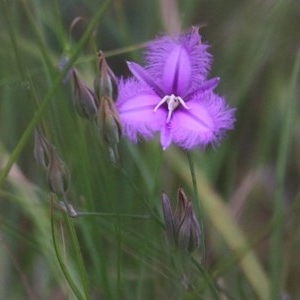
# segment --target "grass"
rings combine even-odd
[[[178,1],[166,11],[159,1],[65,1],[46,2],[33,0],[12,1],[2,0],[0,4],[0,170],[0,248],[0,299],[223,299],[280,299],[285,295],[296,300],[300,293],[297,279],[300,273],[299,263],[299,178],[300,166],[298,162],[299,142],[298,98],[299,91],[300,46],[298,35],[297,1]],[[141,62],[142,48],[161,31],[173,32],[180,22],[182,30],[198,24],[204,40],[211,44],[210,52],[215,56],[211,75],[222,77],[217,92],[225,95],[230,105],[237,108],[235,129],[229,133],[219,147],[187,153],[174,146],[163,152],[157,139],[135,145],[123,138],[118,146],[123,168],[114,167],[92,123],[77,116],[72,104],[72,91],[70,86],[60,84],[70,68],[74,64],[90,87],[97,72],[97,50],[106,52],[109,65],[118,76],[129,76],[125,61],[134,59]],[[161,208],[161,192],[166,191],[175,207],[177,187],[183,187],[186,193],[194,202],[197,215],[201,217],[202,246],[192,254],[174,251],[166,241]],[[59,198],[50,193],[44,170],[33,159],[33,133],[38,124],[68,167],[70,178],[66,198],[78,213],[78,218],[70,218],[59,206]],[[57,67],[63,54],[71,59],[63,71],[59,72]],[[79,21],[70,29],[71,24],[77,16]]]

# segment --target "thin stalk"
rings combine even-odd
[[[54,223],[52,209],[51,207],[51,229],[52,237],[55,253],[62,271],[69,285],[76,296],[78,300],[85,300],[84,296],[81,293],[76,284],[73,280],[66,266],[58,248],[58,247],[55,234],[54,225]]]
[[[74,250],[79,270],[79,274],[81,279],[84,290],[85,296],[85,300],[91,300],[91,297],[88,284],[86,268],[85,267],[82,254],[76,232],[75,231],[73,223],[70,220],[70,216],[65,213],[63,213],[64,220],[67,225],[68,230],[70,235],[70,239],[71,245]]]
[[[41,119],[47,108],[60,86],[62,81],[76,60],[80,53],[82,49],[86,44],[96,25],[99,20],[103,15],[107,8],[111,0],[106,0],[97,12],[93,19],[91,21],[86,31],[83,35],[78,45],[71,56],[69,61],[66,65],[64,69],[59,73],[53,83],[52,87],[44,99],[36,113],[34,115],[30,123],[21,137],[17,145],[11,154],[8,160],[1,173],[0,178],[0,188],[5,180],[11,168],[20,155],[27,142]]]
[[[210,289],[212,294],[212,298],[215,300],[219,300],[220,299],[218,290],[211,276],[203,266],[191,255],[190,258],[193,263],[197,268],[205,279],[205,281],[208,285]]]
[[[116,231],[117,241],[117,249],[118,253],[117,258],[117,299],[122,299],[122,258],[122,237],[121,224],[119,218],[118,219]]]
[[[190,152],[186,151],[189,164],[190,171],[191,175],[193,188],[194,192],[194,200],[193,202],[195,205],[196,210],[199,221],[201,236],[201,243],[202,259],[205,263],[205,243],[204,228],[203,215],[202,211],[198,192],[197,183],[194,165],[192,157]]]
[[[110,213],[97,212],[77,212],[77,216],[79,217],[88,216],[107,217],[120,218],[128,218],[142,220],[150,220],[154,218],[149,215],[145,215],[129,214]]]
[[[270,299],[275,300],[281,298],[282,285],[281,280],[283,265],[283,236],[284,220],[283,216],[284,212],[284,188],[287,164],[292,135],[292,125],[295,118],[296,104],[296,98],[295,94],[296,92],[297,80],[299,76],[300,62],[300,51],[299,51],[293,71],[292,76],[288,99],[290,103],[286,105],[286,110],[285,114],[286,118],[282,128],[281,134],[279,142],[279,147],[277,160],[276,183],[273,218],[279,220],[273,233],[271,243],[271,255],[270,259],[271,267],[271,288]]]

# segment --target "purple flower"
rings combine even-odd
[[[160,37],[150,43],[147,49],[145,57],[146,66],[145,68],[133,62],[128,62],[128,67],[134,76],[126,80],[121,80],[119,84],[119,96],[117,102],[117,106],[125,134],[131,141],[136,142],[140,136],[149,139],[153,138],[156,132],[160,132],[160,141],[164,150],[168,148],[172,142],[185,149],[189,149],[197,147],[204,147],[210,144],[217,144],[227,130],[232,129],[235,120],[234,115],[235,110],[229,107],[224,99],[212,91],[219,84],[219,78],[207,79],[211,67],[212,57],[207,51],[208,45],[202,43],[197,27],[193,27],[188,33],[182,34],[174,38],[167,36]]]

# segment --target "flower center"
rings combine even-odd
[[[168,114],[167,118],[166,123],[169,123],[174,110],[181,104],[185,109],[189,109],[189,108],[185,103],[183,99],[179,96],[176,96],[174,94],[168,95],[167,95],[163,97],[159,103],[158,103],[154,109],[154,111],[155,113],[162,104],[167,103],[168,110]]]

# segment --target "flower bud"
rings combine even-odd
[[[116,99],[117,97],[117,89],[118,85],[117,80],[113,72],[107,63],[103,52],[99,50],[98,55],[98,60],[99,74],[95,80],[94,83],[94,87],[95,93],[99,99],[100,99],[105,96],[109,97],[111,99]]]
[[[184,219],[189,201],[186,196],[182,188],[179,188],[177,197],[178,197],[177,207],[174,215],[174,219],[176,231],[178,231],[178,229],[181,225]]]
[[[175,247],[176,243],[175,231],[174,224],[174,220],[172,211],[169,199],[166,193],[163,193],[162,196],[162,201],[163,215],[165,223],[166,235],[169,242],[171,246]]]
[[[178,244],[179,248],[192,252],[200,246],[200,228],[194,212],[193,209],[191,202],[188,202],[184,217],[181,224],[180,225],[177,229],[178,240]]]
[[[45,168],[47,168],[49,164],[50,158],[50,149],[52,145],[50,143],[43,134],[41,130],[38,127],[35,131],[34,136],[34,148],[33,153],[34,151],[34,157],[38,164],[39,164]]]
[[[51,191],[57,195],[63,195],[66,191],[68,186],[69,178],[69,173],[67,167],[63,161],[60,158],[54,146],[52,146],[51,148],[50,159],[51,157],[50,162],[47,171],[47,180]]]
[[[74,105],[79,115],[84,118],[88,119],[92,119],[96,117],[99,105],[98,100],[96,96],[92,90],[86,86],[86,85],[79,77],[78,73],[75,69],[72,71],[74,82],[74,95],[73,99]]]
[[[162,198],[163,212],[166,229],[167,238],[171,245],[174,245],[180,249],[185,251],[192,252],[198,248],[199,248],[201,239],[200,236],[200,227],[197,219],[191,202],[186,196],[182,188],[178,189],[178,202],[176,211],[173,218],[171,207],[167,194],[163,193]]]
[[[178,206],[177,210],[178,212],[175,216],[175,230],[177,238],[178,247],[182,249],[187,251],[192,252],[198,248],[199,248],[201,239],[200,238],[200,227],[193,208],[191,201],[187,199],[187,198],[182,188],[178,189]]]
[[[119,144],[120,137],[122,133],[122,127],[120,119],[114,103],[107,95],[101,98],[99,111],[96,122],[100,133],[105,142],[108,143],[111,160],[115,163],[119,163],[119,157],[117,147],[118,142]]]
[[[115,107],[115,105],[111,98],[105,96],[101,98],[99,113],[97,121],[98,126],[99,124],[100,133],[101,131],[107,143],[111,146],[113,146],[119,143],[119,141],[122,131],[121,121],[120,121],[118,113]]]

